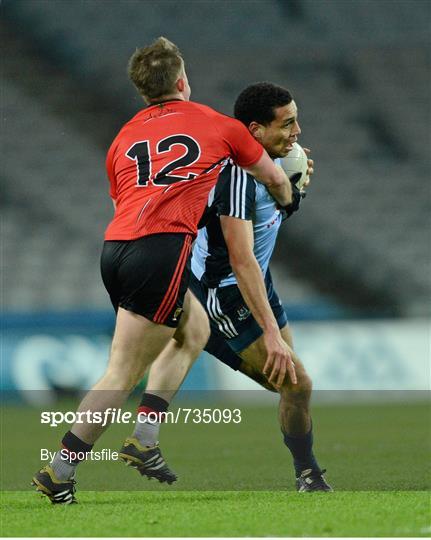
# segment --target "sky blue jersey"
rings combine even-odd
[[[254,237],[254,254],[264,276],[274,249],[277,235],[282,219],[281,213],[277,208],[277,204],[264,185],[258,182],[238,166],[229,161],[220,174],[216,185],[209,194],[207,210],[202,221],[206,223],[205,227],[200,229],[193,250],[192,263],[192,271],[197,278],[210,288],[221,287],[237,284],[236,278],[230,265],[228,252],[220,224],[220,216],[224,215],[252,221]]]

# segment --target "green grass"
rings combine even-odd
[[[344,492],[329,494],[301,494],[281,492],[175,492],[171,493],[95,492],[84,492],[80,494],[80,504],[70,507],[55,507],[29,493],[7,492],[3,495],[3,512],[2,536],[169,536],[343,536],[429,536],[431,530],[429,515],[429,495],[422,492]]]
[[[170,487],[143,479],[133,470],[118,462],[88,462],[79,466],[77,496],[80,504],[70,507],[56,507],[29,490],[29,482],[40,462],[40,447],[55,450],[66,427],[52,428],[40,425],[37,411],[16,407],[4,407],[2,419],[2,536],[431,536],[430,503],[430,409],[425,403],[371,405],[317,406],[313,408],[316,453],[321,465],[328,468],[327,479],[335,487],[336,493],[297,494],[293,490],[293,476],[290,456],[283,445],[277,422],[275,407],[242,407],[243,422],[238,425],[206,425],[180,424],[163,426],[161,441],[165,457],[180,477],[179,482]],[[122,440],[131,430],[131,426],[116,425],[106,432],[97,447],[117,450]]]

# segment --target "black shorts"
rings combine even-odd
[[[239,368],[231,362],[232,355],[223,353],[221,346],[216,345],[216,337],[221,337],[234,353],[239,353],[248,347],[262,335],[263,331],[254,318],[246,304],[237,285],[231,285],[224,287],[208,288],[192,274],[190,281],[190,288],[206,310],[209,317],[211,332],[211,337],[204,349],[235,369]],[[265,284],[269,303],[280,329],[287,325],[287,316],[280,300],[274,288],[271,275],[268,268],[265,278]],[[215,350],[211,350],[212,346],[216,346]]]
[[[182,312],[184,297],[188,287],[190,275],[190,257],[192,241],[192,235],[183,233],[164,233],[146,236],[136,240],[124,241],[105,241],[101,257],[101,270],[102,278],[116,312],[120,307],[143,316],[156,323],[175,328],[178,324]]]

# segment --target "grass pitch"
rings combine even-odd
[[[2,513],[1,532],[3,536],[322,536],[431,536],[430,499],[430,413],[428,404],[405,403],[380,405],[318,406],[313,409],[316,454],[321,465],[328,468],[327,479],[337,489],[335,493],[297,493],[293,491],[293,476],[290,457],[282,444],[274,407],[244,407],[242,426],[167,425],[162,428],[162,445],[166,459],[179,474],[181,480],[171,487],[146,480],[120,463],[98,462],[81,464],[78,474],[78,505],[68,507],[54,506],[30,490],[28,481],[39,466],[39,453],[29,456],[29,438],[35,448],[39,444],[37,425],[29,422],[29,410],[10,407],[3,416],[2,456]],[[113,426],[100,441],[100,446],[116,449],[130,430],[130,426]],[[65,426],[42,433],[46,444],[55,450]],[[15,427],[28,425],[25,434]]]
[[[7,536],[134,536],[142,537],[233,536],[429,536],[431,531],[429,517],[429,496],[422,492],[354,492],[299,494],[288,492],[177,492],[168,493],[128,492],[81,492],[79,498],[80,504],[67,507],[55,507],[37,498],[34,494],[12,492],[3,494],[4,514],[2,535]]]

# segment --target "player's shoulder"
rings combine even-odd
[[[200,111],[204,114],[215,117],[222,114],[211,107],[207,105],[197,102],[191,101],[187,101],[189,102],[186,102],[188,107],[193,108]]]
[[[197,102],[191,102],[191,101],[187,103],[192,107],[199,111],[208,118],[218,122],[218,124],[222,123],[231,124],[235,125],[240,124],[239,121],[207,105],[202,104]]]
[[[242,181],[253,182],[255,181],[254,177],[250,174],[244,169],[238,165],[230,158],[225,160],[225,162],[218,178],[231,181],[241,178]]]
[[[247,193],[247,196],[254,199],[256,191],[256,182],[253,176],[248,173],[242,168],[236,164],[231,159],[227,159],[225,164],[219,175],[215,190],[216,198],[231,197],[233,192],[242,193]]]

